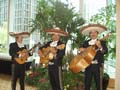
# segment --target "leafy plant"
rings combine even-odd
[[[62,37],[61,36],[62,41],[66,43],[69,40],[73,41],[72,42],[72,46],[73,48],[78,47],[81,43],[83,39],[83,36],[80,34],[79,29],[81,25],[85,23],[85,21],[79,14],[74,11],[74,7],[70,8],[69,9],[68,4],[65,4],[61,2],[58,0],[38,0],[37,12],[35,20],[33,20],[32,25],[31,24],[32,29],[31,33],[35,31],[39,30],[40,34],[41,42],[45,43],[46,41],[50,40],[50,36],[43,31],[46,29],[50,29],[56,27],[58,27],[69,33],[69,37],[66,38]]]
[[[109,52],[106,56],[106,60],[111,60],[109,59],[114,60],[115,60],[116,56],[116,52],[115,54],[116,50],[116,5],[111,4],[111,5],[108,6],[100,9],[99,13],[95,14],[97,15],[92,16],[90,20],[89,19],[89,23],[98,23],[106,26],[107,27],[107,31],[109,31],[106,33],[110,32],[112,34],[110,38],[108,40],[108,47],[109,51],[107,52]]]
[[[84,73],[82,73],[82,72],[77,74],[73,73],[70,71],[65,71],[67,72],[63,72],[63,81],[64,89],[67,90],[84,90]]]
[[[40,66],[38,68],[29,74],[27,75],[26,76],[25,80],[27,84],[34,86],[38,87],[37,88],[37,90],[45,90],[51,87],[50,86],[50,85],[48,77],[48,73],[47,68],[44,68]]]

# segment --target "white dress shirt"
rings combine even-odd
[[[58,43],[58,41],[54,41],[50,43],[51,48],[52,47],[56,47]]]
[[[98,39],[92,39],[88,42],[89,44],[90,45],[94,45],[97,40]]]
[[[23,46],[25,45],[18,42],[17,43],[19,48],[25,47]]]

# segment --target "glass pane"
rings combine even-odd
[[[7,13],[8,7],[8,2],[7,4],[8,0],[1,0],[0,3],[0,53],[7,53],[8,51],[8,34],[7,36],[8,32],[8,11]]]

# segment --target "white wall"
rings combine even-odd
[[[117,40],[116,49],[116,65],[117,63],[116,68],[116,73],[115,86],[115,90],[120,90],[120,84],[119,86],[120,82],[120,0],[116,0],[116,6],[117,4],[116,8],[117,14],[116,29],[116,42]]]

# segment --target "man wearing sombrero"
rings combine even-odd
[[[16,41],[14,43],[10,43],[9,49],[9,53],[12,58],[12,90],[16,90],[16,83],[18,78],[19,78],[20,86],[20,90],[25,90],[24,84],[25,72],[25,64],[23,63],[18,63],[16,60],[16,59],[23,58],[27,56],[28,57],[29,56],[28,53],[17,53],[20,52],[23,50],[26,50],[26,48],[23,44],[23,38],[29,37],[30,35],[30,33],[26,32],[22,32],[18,33],[10,32],[9,35],[15,38]]]
[[[102,90],[101,84],[100,73],[100,66],[101,68],[104,62],[104,53],[105,55],[108,51],[106,44],[106,43],[105,41],[101,41],[97,38],[99,33],[100,33],[106,30],[106,27],[102,25],[98,24],[91,24],[86,26],[85,26],[80,29],[80,32],[84,35],[89,35],[90,37],[90,39],[85,41],[84,42],[80,48],[80,52],[84,52],[86,49],[87,48],[90,46],[91,46],[95,45],[96,49],[96,54],[90,65],[85,69],[85,90],[90,90],[91,83],[93,76],[94,78],[95,83],[96,87],[96,90]]]
[[[68,33],[64,32],[65,31],[58,29],[60,28],[56,28],[52,29],[45,30],[45,32],[49,33],[47,34],[52,34],[52,41],[48,42],[47,44],[40,48],[39,53],[40,57],[44,56],[43,55],[42,50],[43,48],[52,47],[56,49],[55,51],[51,51],[53,54],[54,52],[54,55],[51,59],[48,64],[48,72],[50,80],[50,85],[51,83],[52,90],[63,90],[61,78],[62,61],[63,57],[65,54],[65,47],[61,49],[56,48],[58,47],[58,46],[63,44],[60,40],[60,36],[68,36]]]

